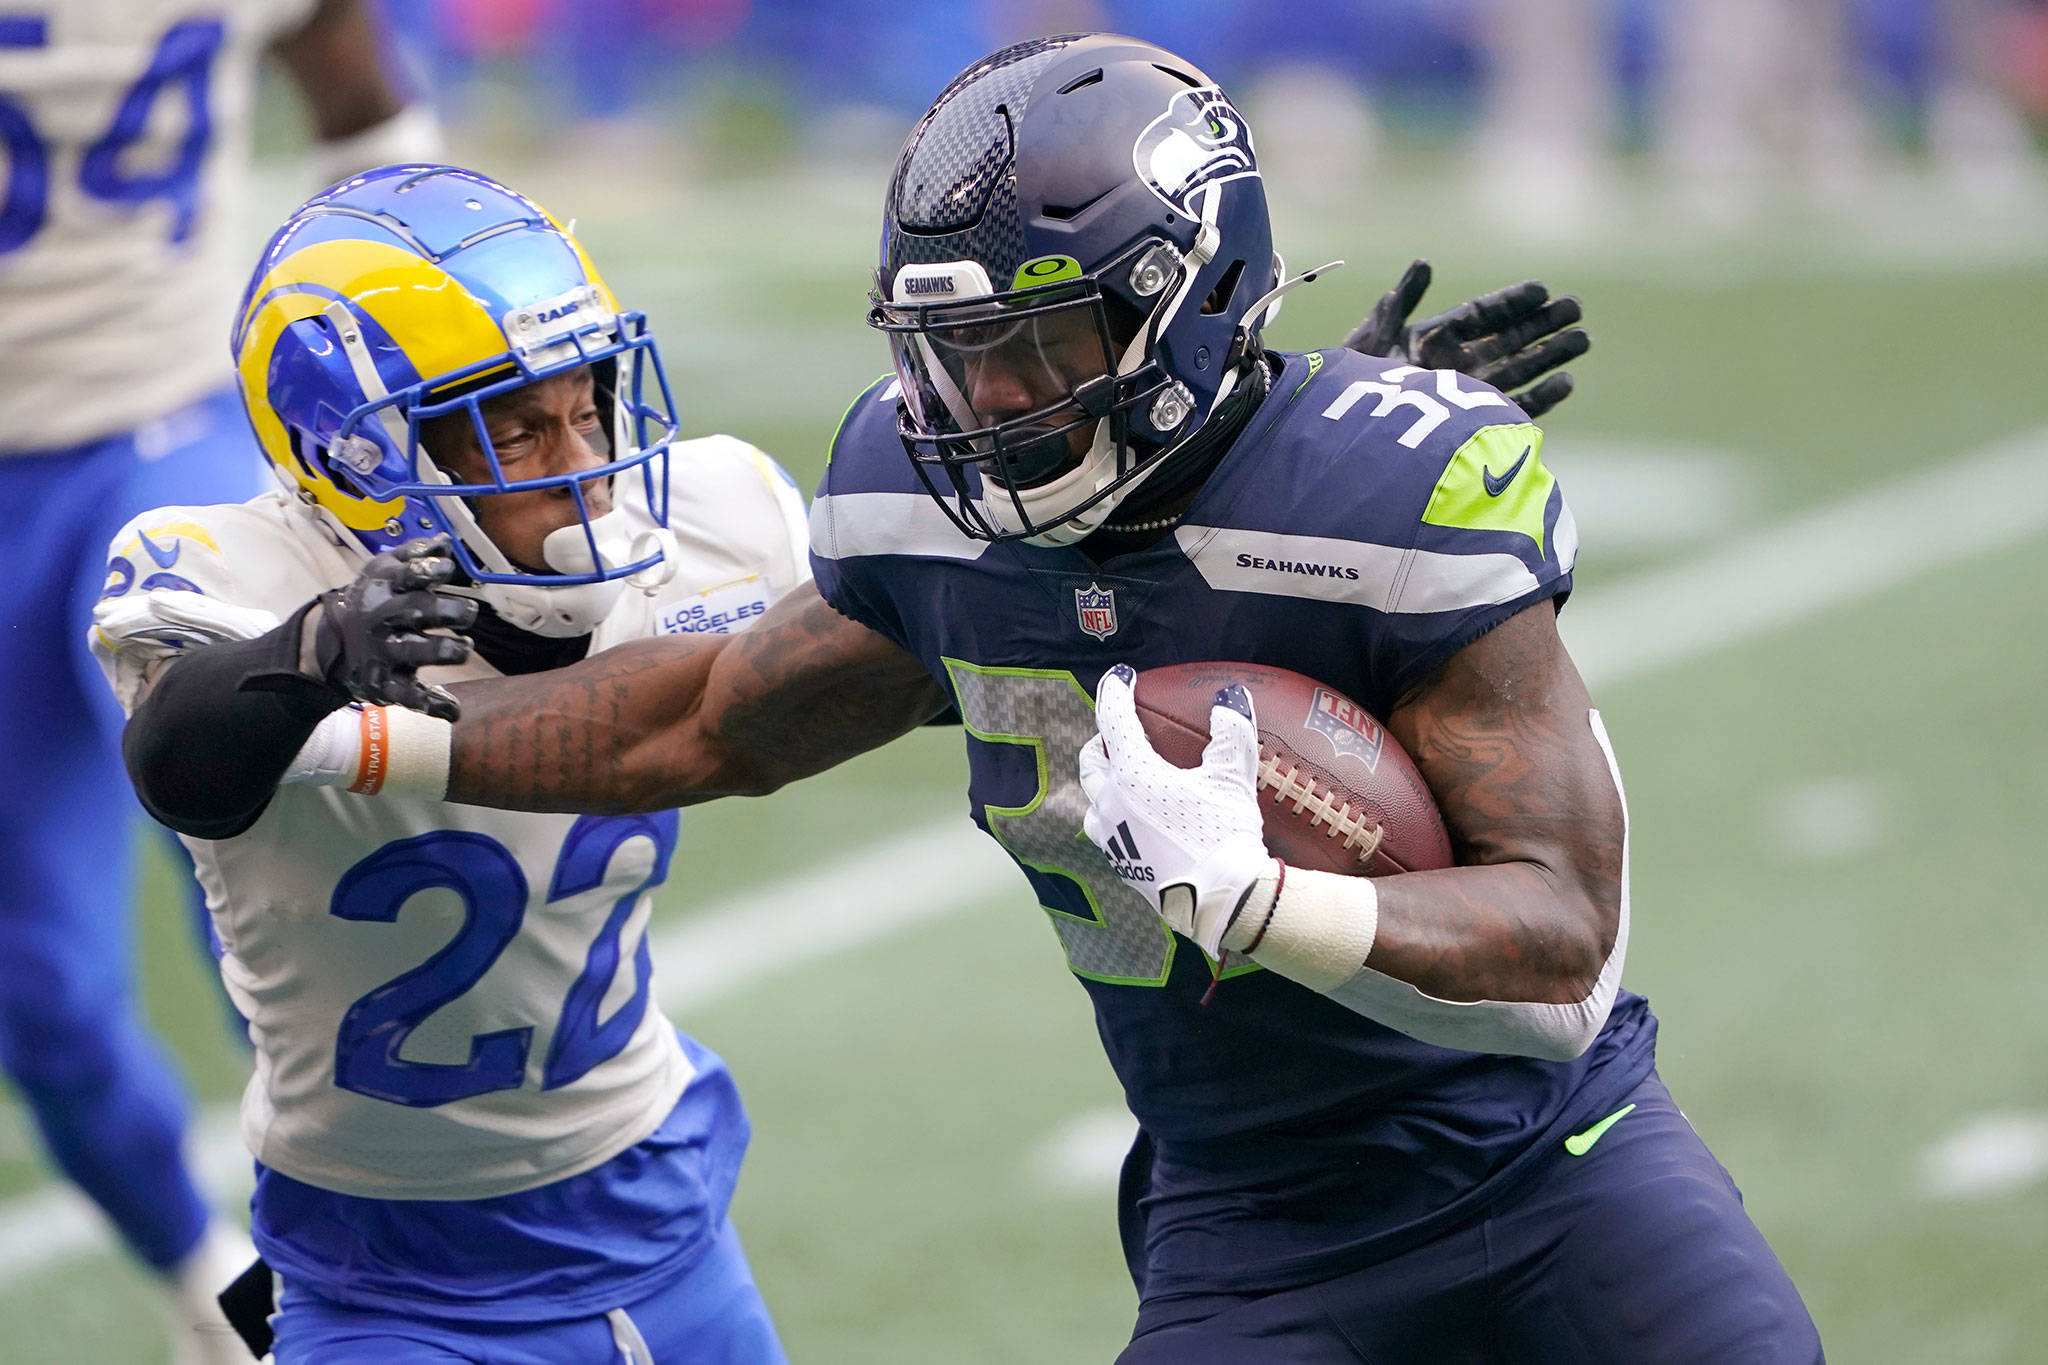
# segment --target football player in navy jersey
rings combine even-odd
[[[1123,1361],[1818,1361],[1822,1348],[1797,1291],[1654,1072],[1655,1019],[1619,982],[1628,933],[1626,814],[1606,734],[1554,626],[1570,585],[1578,535],[1526,410],[1468,374],[1347,351],[1275,354],[1260,343],[1283,292],[1253,142],[1240,114],[1206,76],[1167,52],[1123,37],[1079,34],[1004,48],[956,78],[911,133],[891,184],[871,323],[888,335],[897,369],[848,411],[811,514],[815,590],[799,589],[730,641],[638,641],[556,674],[466,686],[450,745],[449,800],[538,809],[647,809],[772,790],[957,708],[966,728],[973,814],[1030,879],[1085,990],[1141,1131],[1125,1170],[1120,1212],[1141,1309]],[[1244,815],[1244,700],[1222,696],[1208,765],[1172,783],[1135,729],[1125,669],[1242,659],[1304,672],[1365,703],[1412,755],[1443,810],[1458,866],[1377,879],[1282,877]],[[1195,895],[1160,906],[1083,835],[1124,819]]]

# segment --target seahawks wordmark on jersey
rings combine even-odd
[[[967,728],[971,809],[1031,880],[1075,974],[1093,999],[1101,1039],[1157,1155],[1142,1200],[1146,1293],[1259,1290],[1321,1278],[1446,1225],[1495,1195],[1550,1139],[1598,1117],[1651,1069],[1654,1022],[1641,999],[1623,992],[1593,1048],[1571,1063],[1457,1052],[1422,1044],[1256,966],[1232,969],[1205,1008],[1211,966],[1194,944],[1175,937],[1083,832],[1077,751],[1095,732],[1091,690],[1114,663],[1148,668],[1222,658],[1292,668],[1365,705],[1372,717],[1337,710],[1298,719],[1364,751],[1378,743],[1380,719],[1464,645],[1516,612],[1567,596],[1577,536],[1560,490],[1541,459],[1542,434],[1499,393],[1467,379],[1340,351],[1280,357],[1269,394],[1170,535],[1137,552],[1096,563],[1079,549],[987,544],[961,536],[924,492],[897,436],[892,389],[880,383],[849,412],[811,514],[813,568],[828,602],[914,653],[955,697]]]
[[[677,815],[577,816],[509,812],[415,799],[364,800],[333,788],[284,787],[246,833],[223,841],[188,840],[222,947],[222,976],[256,1043],[256,1070],[243,1099],[246,1144],[265,1166],[322,1189],[380,1199],[481,1199],[532,1188],[587,1170],[646,1137],[670,1113],[692,1074],[672,1027],[653,1004],[646,931],[651,889],[662,881],[677,847]],[[733,438],[713,437],[675,447],[669,522],[681,545],[677,575],[653,597],[630,590],[594,634],[593,651],[665,631],[741,629],[805,576],[801,496],[766,456]],[[278,492],[235,506],[160,509],[128,525],[113,542],[103,619],[152,587],[180,588],[280,620],[317,593],[352,580],[363,559],[304,503]],[[176,635],[132,622],[122,640],[96,639],[104,667],[128,703],[175,651]],[[457,668],[422,670],[442,684],[496,675],[480,656]]]

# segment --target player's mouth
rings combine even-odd
[[[1039,422],[1015,432],[1004,432],[1000,457],[992,456],[984,471],[996,482],[1011,489],[1029,489],[1050,481],[1067,472],[1086,450],[1091,428],[1086,425],[1077,426],[1072,417],[1062,421],[1056,418]],[[1081,416],[1078,410],[1073,410],[1073,417]]]

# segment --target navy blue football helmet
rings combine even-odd
[[[1068,545],[1095,531],[1136,487],[1203,426],[1245,374],[1274,301],[1279,266],[1249,127],[1222,91],[1196,67],[1155,46],[1118,35],[1057,36],[1013,45],[973,64],[946,88],[907,139],[891,182],[869,323],[889,336],[901,386],[900,433],[927,489],[965,533],[980,539]]]

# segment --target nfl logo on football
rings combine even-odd
[[[1375,771],[1385,742],[1385,732],[1377,721],[1361,707],[1328,689],[1317,688],[1306,721],[1307,728],[1325,736],[1331,743],[1338,756],[1348,756],[1361,760],[1369,771]]]
[[[1104,590],[1092,581],[1088,588],[1075,590],[1077,617],[1080,628],[1086,633],[1099,640],[1105,640],[1118,630],[1113,590]]]

